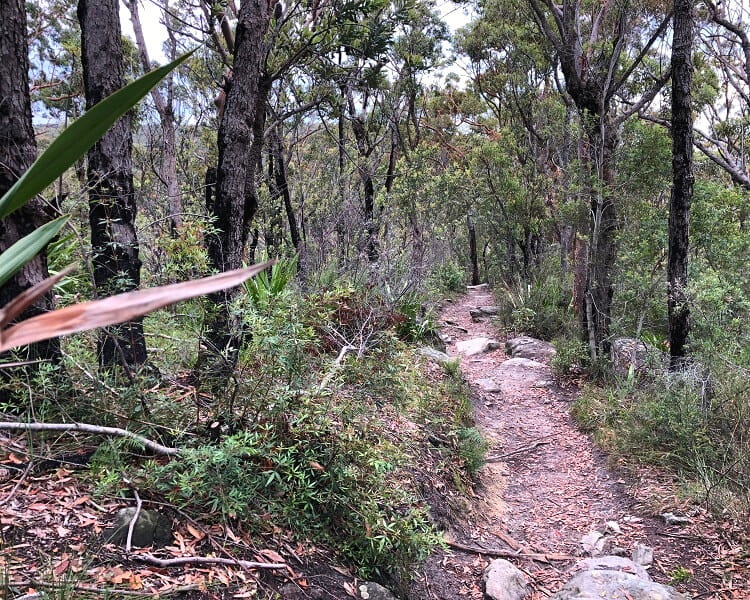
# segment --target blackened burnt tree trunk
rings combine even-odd
[[[671,368],[678,369],[684,364],[687,351],[686,345],[690,327],[690,313],[686,290],[688,279],[689,220],[694,180],[692,165],[693,159],[693,128],[691,99],[692,77],[692,53],[694,22],[691,0],[674,0],[674,29],[672,51],[672,98],[673,184],[669,217],[668,288],[668,303]]]
[[[140,284],[140,270],[139,247],[135,229],[136,207],[132,174],[132,136],[130,115],[125,115],[92,147],[87,156],[88,167],[87,174],[94,282],[97,296],[107,296],[136,289]],[[124,86],[123,51],[118,0],[78,0],[78,18],[81,26],[82,42],[81,55],[87,109]],[[145,362],[147,357],[142,321],[138,319],[105,329],[98,339],[98,353],[100,366],[107,367],[118,365],[128,370]]]
[[[263,127],[256,122],[266,107],[258,99],[265,96],[268,86],[263,75],[267,57],[266,34],[269,24],[268,2],[264,0],[244,0],[239,11],[234,46],[233,74],[228,89],[218,134],[218,163],[214,193],[207,196],[218,232],[208,243],[208,253],[214,267],[221,272],[242,267],[250,225],[257,209],[257,194],[254,172],[257,165]],[[237,293],[236,289],[213,294],[210,298],[211,306],[195,371],[197,379],[216,388],[226,383],[236,363],[243,336],[239,320],[231,311],[231,304]]]
[[[0,196],[6,193],[19,177],[33,162],[36,157],[36,145],[32,120],[28,73],[29,64],[27,43],[25,2],[21,0],[4,0],[0,4]],[[0,252],[5,250],[18,240],[46,222],[53,216],[41,199],[35,199],[0,222]],[[27,264],[12,278],[0,288],[0,307],[20,293],[46,278],[48,274],[45,256],[40,254]],[[35,344],[21,351],[27,359],[57,360],[60,356],[59,339],[54,339]],[[20,318],[24,319],[50,310],[53,304],[51,294],[46,294],[24,311]]]

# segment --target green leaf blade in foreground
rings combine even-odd
[[[5,217],[26,203],[43,190],[60,176],[93,146],[114,123],[141,100],[157,83],[189,57],[195,51],[191,51],[172,62],[148,73],[103,100],[89,110],[61,133],[16,182],[0,200],[0,219]]]
[[[4,284],[29,261],[41,251],[44,247],[59,231],[68,220],[68,216],[63,216],[47,223],[21,239],[0,255],[0,287]]]

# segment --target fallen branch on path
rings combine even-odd
[[[75,431],[108,436],[125,437],[136,441],[156,454],[168,456],[175,456],[181,453],[179,449],[165,446],[142,436],[120,428],[93,425],[82,423],[32,423],[10,422],[0,422],[0,430],[31,431]]]
[[[501,455],[488,457],[486,458],[486,462],[498,462],[518,454],[525,452],[530,451],[540,446],[549,444],[550,441],[539,440],[531,444]]]
[[[275,563],[255,562],[229,558],[213,557],[184,557],[169,559],[159,559],[149,554],[130,555],[131,559],[140,561],[158,567],[164,568],[187,565],[206,565],[217,564],[242,567],[244,569],[287,569],[286,563]]]
[[[549,563],[553,561],[565,561],[576,560],[579,558],[571,555],[552,553],[541,554],[539,553],[528,553],[499,549],[473,547],[454,542],[446,542],[449,547],[465,552],[505,558],[527,558],[538,562]]]

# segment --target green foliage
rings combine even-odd
[[[500,309],[499,317],[504,327],[512,331],[526,334],[543,339],[552,339],[559,336],[572,336],[576,328],[572,312],[572,296],[569,280],[563,280],[555,264],[551,260],[544,264],[531,282],[519,279],[512,285],[504,285],[504,294],[498,294],[498,302]]]
[[[471,476],[475,476],[485,463],[485,457],[489,446],[477,429],[472,426],[467,428],[461,428],[456,431],[456,435],[458,440],[458,454],[462,460],[466,469]]]
[[[455,262],[449,261],[435,266],[429,276],[428,281],[428,285],[437,291],[443,293],[457,293],[465,290],[466,276],[464,269]]]
[[[579,374],[587,369],[590,359],[588,348],[584,343],[577,339],[565,337],[566,338],[557,338],[552,341],[553,346],[555,347],[556,353],[551,360],[551,367],[555,373],[566,376]]]
[[[404,577],[414,562],[424,558],[438,539],[423,508],[405,492],[387,484],[399,455],[390,446],[380,447],[358,435],[356,430],[331,420],[311,406],[284,424],[268,423],[226,438],[218,445],[187,450],[181,460],[162,465],[150,465],[146,474],[149,484],[185,509],[218,513],[225,519],[237,519],[259,532],[265,530],[268,520],[334,545],[344,558],[358,564],[362,576],[394,574]]]
[[[261,273],[256,277],[245,282],[243,286],[256,309],[267,307],[270,302],[284,291],[291,280],[297,273],[298,260],[296,256],[292,258],[282,258],[278,259],[271,269],[269,274],[267,270]]]
[[[709,378],[705,369],[695,368],[682,373],[665,373],[637,386],[627,379],[619,387],[601,388],[591,385],[587,386],[571,408],[571,413],[584,430],[593,432],[600,443],[632,461],[641,460],[672,468],[688,480],[696,481],[710,501],[718,508],[730,510],[744,510],[750,502],[750,449],[746,432],[750,411],[747,401],[750,385],[742,372],[725,367]]]

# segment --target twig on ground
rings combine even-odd
[[[287,563],[271,563],[248,561],[230,558],[210,557],[182,557],[170,559],[159,559],[149,554],[139,554],[131,556],[131,558],[151,565],[164,568],[187,565],[203,565],[218,564],[242,567],[244,569],[287,569]]]
[[[485,462],[497,462],[518,454],[532,450],[540,446],[550,444],[549,438],[559,435],[556,432],[548,435],[543,436],[532,443],[521,447],[517,449],[501,455],[487,457]]]
[[[12,586],[23,587],[31,587],[51,589],[71,588],[78,591],[116,596],[155,597],[157,594],[153,591],[132,590],[113,588],[103,588],[99,586],[77,583],[73,584],[69,582],[61,581],[48,582],[40,580],[27,580],[18,582],[11,582]],[[162,597],[182,593],[195,590],[199,588],[199,584],[190,584],[167,589],[160,589],[157,596]],[[38,594],[36,595],[27,595],[15,600],[28,599],[46,597]]]
[[[490,548],[483,548],[473,547],[454,542],[447,542],[447,545],[452,548],[466,552],[491,556],[495,556],[507,558],[527,558],[539,562],[548,563],[552,561],[563,561],[576,560],[577,557],[569,555],[553,553],[540,554],[536,553],[525,553],[521,552]]]
[[[93,425],[82,423],[32,423],[10,422],[0,422],[0,430],[43,431],[74,431],[120,437],[125,437],[137,441],[156,454],[168,456],[175,456],[180,453],[180,449],[168,447],[148,439],[142,436],[120,428]]]
[[[138,493],[134,488],[133,490],[134,497],[136,501],[136,507],[135,512],[129,524],[125,548],[126,553],[130,553],[132,546],[132,538],[135,526],[140,516],[141,511],[142,507],[142,502]]]
[[[10,501],[20,487],[31,470],[33,463],[30,459],[24,471],[21,475],[19,479],[11,490],[6,497],[0,500],[0,506],[4,505]]]

